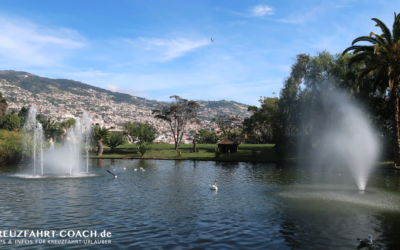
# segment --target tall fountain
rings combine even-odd
[[[35,106],[32,106],[29,110],[28,116],[25,124],[24,129],[27,133],[24,142],[24,150],[27,152],[31,152],[32,161],[33,167],[33,172],[36,173],[39,171],[43,176],[43,142],[44,138],[43,133],[43,129],[41,124],[36,122],[37,111]]]
[[[82,125],[79,119],[77,119],[75,125],[67,129],[63,143],[63,145],[59,147],[55,147],[52,138],[50,141],[50,146],[47,148],[45,144],[44,132],[41,124],[36,121],[37,109],[33,105],[29,110],[29,111],[26,123],[24,129],[26,131],[26,135],[24,147],[25,152],[28,152],[31,156],[30,164],[32,165],[32,172],[33,176],[87,176],[89,171],[88,170],[89,147],[91,126],[91,117],[86,113],[84,113],[82,119]],[[81,155],[82,145],[86,153],[85,158],[85,164],[83,164]]]
[[[84,141],[86,157],[86,170],[88,173],[89,158],[90,140],[91,132],[92,130],[91,117],[88,113],[84,112],[83,113],[82,119],[82,123],[84,131]]]
[[[321,98],[322,101],[319,106],[310,112],[314,114],[308,118],[308,125],[313,124],[313,130],[309,139],[314,144],[312,150],[308,152],[308,157],[316,173],[315,178],[331,184],[338,184],[341,180],[339,172],[346,173],[346,168],[352,176],[359,190],[365,190],[368,179],[379,155],[379,143],[377,134],[371,125],[365,112],[353,101],[343,93],[333,91]]]

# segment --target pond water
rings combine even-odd
[[[94,230],[112,232],[110,245],[95,244],[89,245],[76,244],[62,245],[45,244],[41,245],[20,244],[11,246],[23,249],[81,248],[116,249],[324,249],[356,249],[359,245],[356,238],[374,234],[374,249],[400,249],[400,173],[392,170],[376,170],[371,176],[365,192],[358,191],[355,183],[347,173],[337,173],[335,185],[316,181],[315,170],[303,167],[255,163],[225,163],[198,161],[125,160],[90,160],[90,176],[75,178],[56,178],[51,176],[44,178],[23,178],[24,169],[8,166],[0,167],[0,218],[1,230]],[[125,167],[125,171],[115,179],[105,171],[114,169],[118,174]],[[218,191],[211,191],[208,186],[218,179]],[[0,243],[0,249],[11,247]]]

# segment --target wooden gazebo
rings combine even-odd
[[[217,143],[219,148],[220,152],[227,153],[229,149],[230,153],[233,153],[238,151],[238,146],[240,143],[241,142],[234,141],[227,138]]]

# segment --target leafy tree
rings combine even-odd
[[[27,109],[24,105],[18,113],[19,118],[20,116],[21,122],[21,129],[24,126],[27,119],[29,113],[29,109]]]
[[[115,148],[126,143],[126,136],[121,132],[111,132],[110,136],[109,138],[104,140],[104,144],[110,147],[112,152],[116,149]]]
[[[197,116],[197,112],[200,106],[197,102],[193,101],[189,101],[178,96],[174,95],[169,97],[176,100],[169,105],[170,106],[159,103],[160,109],[156,110],[152,110],[152,114],[156,114],[154,117],[157,119],[164,121],[169,125],[175,142],[175,150],[178,150],[180,144],[186,127],[188,123],[201,123]]]
[[[97,142],[98,151],[97,152],[97,156],[101,156],[103,152],[103,141],[108,140],[110,137],[110,133],[109,129],[104,128],[106,127],[95,126],[92,130],[93,135],[93,139]]]
[[[216,134],[215,132],[211,132],[205,129],[200,129],[195,135],[196,140],[197,140],[202,144],[214,144],[221,140],[221,137]]]
[[[8,105],[6,99],[2,97],[1,91],[0,93],[0,122],[1,122],[3,118],[6,114],[7,109]]]
[[[135,124],[133,123],[129,122],[124,124],[124,127],[127,134],[135,139],[140,144],[153,142],[158,135],[158,132],[156,128],[152,125],[147,122],[145,123],[139,123]]]
[[[249,106],[247,110],[253,112],[252,116],[244,119],[243,123],[244,133],[252,137],[258,141],[256,142],[267,143],[272,142],[277,139],[280,133],[281,125],[281,116],[279,110],[279,98],[270,98],[264,97],[259,100],[260,104],[260,107],[253,106]]]
[[[395,12],[392,32],[380,19],[372,18],[372,19],[381,30],[382,34],[378,35],[371,32],[369,36],[362,36],[357,38],[353,41],[351,46],[344,50],[343,55],[350,51],[353,51],[354,56],[349,63],[363,62],[365,64],[365,68],[360,72],[360,77],[370,74],[374,75],[377,82],[386,82],[386,85],[390,94],[390,98],[392,117],[392,129],[394,145],[394,161],[395,165],[400,165],[400,153],[399,118],[399,94],[400,72],[400,14],[396,15]],[[372,45],[354,45],[359,42],[366,42]]]
[[[219,129],[222,134],[222,137],[225,138],[236,139],[238,133],[237,132],[238,129],[241,128],[242,123],[242,119],[238,115],[226,114],[219,113],[216,117],[211,120],[217,125]]]
[[[3,118],[1,122],[0,123],[0,127],[3,129],[10,130],[8,131],[18,130],[20,127],[20,119],[17,115],[13,114],[6,114]]]
[[[286,143],[286,136],[291,136],[296,132],[296,128],[295,123],[296,123],[297,115],[299,112],[297,103],[299,87],[306,72],[310,57],[308,54],[300,54],[296,56],[296,60],[295,64],[291,68],[291,76],[284,81],[284,87],[280,94],[279,108],[281,113],[281,139],[284,144]]]
[[[18,113],[18,117],[19,116],[21,120],[20,124],[20,128],[22,128],[24,126],[29,113],[29,111],[24,105]]]
[[[22,152],[22,141],[23,137],[21,133],[19,132],[14,131],[0,130],[0,165],[3,165],[8,163],[17,157],[14,156],[21,154]]]
[[[60,128],[60,124],[57,123],[49,118],[46,120],[47,119],[42,119],[39,121],[42,125],[42,126],[45,136],[46,139],[53,138],[53,141],[55,141],[55,138],[62,135],[60,134],[63,134],[63,130],[61,129]]]

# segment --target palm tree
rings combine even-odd
[[[96,142],[98,147],[97,156],[101,156],[103,152],[103,142],[104,140],[108,140],[110,137],[110,133],[109,129],[104,128],[106,127],[95,126],[93,130],[93,137]]]
[[[105,144],[111,148],[111,152],[114,152],[115,148],[126,143],[126,136],[124,133],[120,132],[112,132],[109,138],[103,141],[104,143]]]
[[[362,36],[357,38],[352,42],[352,46],[344,50],[343,55],[352,50],[354,55],[350,61],[350,65],[357,62],[361,62],[365,64],[364,69],[360,72],[359,78],[363,77],[369,74],[374,74],[376,82],[386,81],[388,85],[390,94],[390,100],[392,111],[392,127],[394,143],[394,166],[400,165],[399,119],[398,115],[399,111],[399,94],[400,72],[400,14],[394,13],[394,20],[392,33],[383,22],[375,18],[371,19],[376,22],[376,26],[382,30],[382,34],[380,35],[371,32],[369,36]],[[372,45],[354,45],[359,42],[367,42]]]
[[[72,118],[69,119],[65,121],[61,122],[60,126],[62,127],[63,133],[61,133],[61,140],[64,140],[64,134],[67,133],[68,129],[75,126],[76,122],[76,120]]]

